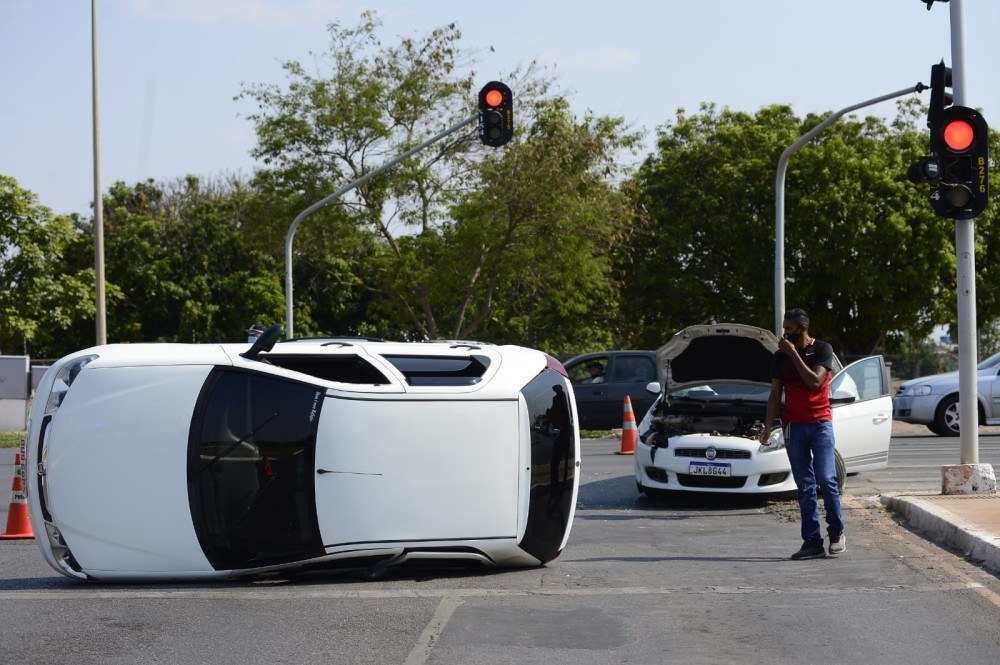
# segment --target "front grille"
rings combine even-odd
[[[762,474],[759,479],[758,486],[765,486],[779,484],[785,481],[789,477],[789,472],[780,472],[776,473]]]
[[[716,455],[715,459],[750,459],[751,455],[750,451],[734,449],[716,449]],[[677,448],[673,450],[676,457],[705,458],[705,454],[707,448]]]
[[[686,487],[715,488],[734,489],[743,487],[746,481],[746,476],[725,477],[693,475],[687,474],[677,474],[677,480],[681,485]]]

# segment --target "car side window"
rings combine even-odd
[[[656,372],[654,362],[647,356],[625,356],[616,356],[611,381],[617,383],[648,383],[656,380]]]
[[[883,393],[882,385],[883,375],[880,358],[876,356],[861,360],[847,367],[835,376],[830,386],[830,393],[831,397],[853,396],[857,402],[880,398]]]
[[[608,356],[598,356],[585,359],[566,368],[572,382],[576,384],[603,383],[606,379],[606,372],[609,360]]]
[[[354,354],[306,355],[278,354],[265,354],[260,356],[271,364],[333,382],[372,385],[387,385],[390,381],[370,363]]]

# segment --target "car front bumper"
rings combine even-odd
[[[635,472],[637,483],[648,489],[715,493],[768,494],[796,491],[796,487],[791,474],[787,455],[783,449],[761,453],[757,442],[737,437],[724,437],[701,435],[690,435],[670,438],[668,448],[658,448],[654,457],[650,445],[640,442],[637,446],[635,456]],[[741,459],[718,458],[713,461],[703,457],[677,456],[677,450],[687,448],[706,448],[712,446],[719,450],[740,450],[749,453],[749,458]],[[692,463],[704,463],[709,461],[731,464],[731,476],[721,478],[697,476],[690,473]]]
[[[932,394],[930,395],[916,396],[898,395],[893,398],[893,418],[900,421],[917,424],[933,424],[936,410],[942,396]]]

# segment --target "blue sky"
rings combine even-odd
[[[249,108],[233,100],[242,82],[281,81],[280,62],[306,58],[325,44],[324,24],[333,19],[352,24],[362,9],[374,9],[383,17],[387,35],[409,34],[456,20],[469,47],[486,51],[478,68],[483,82],[532,58],[552,65],[577,108],[618,115],[650,130],[671,117],[677,107],[695,108],[703,100],[750,111],[770,102],[791,102],[799,113],[834,109],[927,79],[930,65],[943,57],[950,61],[947,4],[928,12],[918,0],[717,0],[489,2],[439,0],[360,2],[345,0],[98,0],[104,181],[137,179],[251,170],[252,130],[243,116]],[[0,81],[6,94],[0,112],[0,173],[12,175],[58,212],[87,212],[91,199],[89,0],[0,0]],[[1000,127],[1000,91],[991,64],[1000,61],[1000,1],[966,0],[969,104],[980,107]],[[875,112],[893,114],[888,103]]]

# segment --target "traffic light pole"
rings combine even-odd
[[[785,302],[784,236],[785,226],[784,210],[785,188],[785,178],[789,161],[796,152],[844,115],[865,107],[913,93],[919,93],[926,89],[925,84],[919,83],[913,86],[854,104],[833,113],[816,126],[804,134],[782,153],[778,162],[775,184],[775,253],[774,274],[775,332],[779,337],[783,334],[782,321],[786,307]]]
[[[309,216],[324,206],[337,201],[346,193],[364,184],[376,176],[392,168],[422,150],[477,121],[478,113],[444,130],[411,149],[397,156],[375,169],[344,185],[331,194],[310,205],[296,216],[289,227],[286,236],[284,249],[285,257],[285,297],[286,319],[286,339],[294,338],[293,283],[293,255],[292,248],[295,235],[300,224]]]
[[[958,219],[956,223],[956,244],[958,319],[960,437],[961,445],[961,464],[979,464],[978,415],[978,398],[976,297],[975,246],[975,219]],[[952,69],[952,87],[955,105],[966,106],[966,88],[964,54],[964,25],[962,0],[950,0],[950,13]]]

